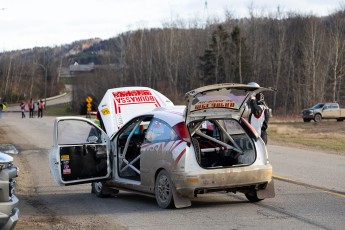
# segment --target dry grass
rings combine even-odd
[[[345,154],[345,122],[338,122],[335,120],[323,120],[322,122],[316,123],[312,121],[307,123],[303,122],[301,118],[271,118],[268,131],[269,136],[269,140],[276,143],[287,145],[295,144],[304,146],[313,149],[320,149],[327,150],[342,154]]]

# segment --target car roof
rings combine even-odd
[[[162,120],[169,124],[171,126],[173,126],[178,123],[184,121],[184,114],[186,106],[171,106],[167,107],[163,107],[157,108],[156,109],[152,111],[152,113],[154,116],[154,117]]]

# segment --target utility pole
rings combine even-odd
[[[45,108],[46,108],[46,104],[47,92],[47,68],[43,65],[39,63],[33,63],[41,67],[42,68],[43,68],[45,75],[45,83],[44,96],[45,100],[44,101]]]

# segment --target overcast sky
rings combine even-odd
[[[223,19],[225,10],[231,11],[234,17],[243,17],[248,16],[248,8],[251,4],[258,11],[273,12],[279,7],[283,11],[292,11],[300,13],[311,13],[318,16],[327,15],[342,7],[344,0],[206,0],[93,0],[0,0],[0,52],[42,46],[52,46],[66,44],[78,40],[98,37],[104,39],[114,37],[120,33],[141,28],[162,27],[163,22],[168,22],[172,19],[180,18],[187,22],[197,18],[205,21],[207,17]]]

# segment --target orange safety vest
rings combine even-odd
[[[44,109],[44,102],[40,102],[39,104],[39,108],[42,109]]]
[[[29,109],[33,109],[33,105],[34,105],[33,101],[30,101],[29,104]]]

